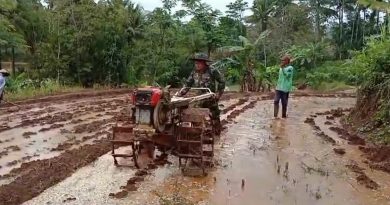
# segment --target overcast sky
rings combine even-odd
[[[227,11],[226,4],[227,6],[230,2],[234,2],[236,0],[204,0],[201,2],[204,2],[210,5],[215,9],[217,9],[223,12]],[[161,0],[133,0],[133,2],[139,3],[144,9],[150,11],[154,10],[154,8],[163,6]],[[247,0],[249,7],[251,7],[253,1],[251,0]],[[181,2],[180,2],[177,9],[175,10],[179,10]],[[246,14],[250,13],[251,12],[247,11]]]

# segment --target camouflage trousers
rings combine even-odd
[[[207,101],[201,104],[201,107],[204,108],[208,108],[210,111],[212,115],[212,117],[211,115],[212,120],[218,120],[219,122],[220,118],[220,114],[221,112],[219,108],[218,101],[216,100],[209,100],[211,101]]]

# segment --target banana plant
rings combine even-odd
[[[260,34],[254,42],[251,41],[245,37],[239,35],[239,41],[241,42],[241,46],[227,46],[218,48],[216,51],[226,57],[222,59],[220,65],[225,65],[230,64],[231,68],[229,73],[236,75],[231,77],[236,77],[240,78],[240,83],[241,91],[257,91],[258,89],[256,84],[255,63],[256,62],[255,57],[256,48],[261,44],[270,33],[270,31],[266,30]]]

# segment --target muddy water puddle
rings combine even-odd
[[[303,204],[389,204],[387,183],[378,182],[381,187],[377,190],[371,190],[357,183],[355,173],[351,172],[346,166],[352,160],[361,163],[362,159],[355,147],[347,147],[345,156],[336,155],[333,150],[333,146],[317,136],[310,125],[304,123],[306,117],[316,113],[339,107],[346,108],[353,106],[354,100],[347,98],[292,98],[290,102],[289,118],[285,120],[275,120],[271,118],[273,111],[272,101],[259,101],[253,109],[248,110],[240,115],[228,124],[228,129],[216,146],[216,167],[212,169],[206,177],[195,178],[183,176],[178,168],[177,158],[170,156],[168,160],[173,164],[167,164],[153,171],[141,182],[137,186],[138,190],[129,193],[121,199],[114,199],[108,195],[121,191],[120,187],[126,185],[127,180],[134,176],[135,170],[130,167],[115,167],[110,153],[102,156],[95,162],[79,170],[70,177],[48,189],[39,196],[24,204],[61,204],[65,201],[69,204],[159,204],[163,201],[169,202],[176,201],[178,205],[190,202],[194,204]],[[367,175],[376,181],[390,182],[389,176],[379,172],[368,171]],[[337,140],[337,146],[347,146],[330,131],[326,131],[327,127],[321,127],[325,132]],[[322,124],[322,118],[317,118],[318,124]],[[236,108],[243,108],[247,103]],[[124,152],[130,148],[123,147]],[[226,102],[225,106],[231,105]]]
[[[291,101],[290,115],[287,120],[272,120],[272,101],[259,102],[255,108],[240,115],[236,120],[237,124],[229,125],[228,131],[217,146],[218,151],[217,156],[218,166],[205,178],[197,178],[183,177],[179,171],[172,171],[170,176],[150,191],[144,201],[137,203],[159,204],[160,200],[183,201],[188,201],[198,204],[316,204],[389,204],[388,190],[385,186],[375,191],[358,184],[354,178],[354,174],[346,166],[349,160],[342,160],[333,151],[331,145],[316,136],[311,127],[303,123],[305,116],[338,107],[349,108],[355,103],[353,99],[296,98]],[[379,173],[384,181],[390,181],[390,177]],[[145,193],[135,193],[133,197],[145,196]],[[355,160],[361,160],[358,154],[354,155]],[[155,176],[152,181],[159,178]]]

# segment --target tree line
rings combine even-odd
[[[367,37],[378,35],[389,30],[388,10],[382,9],[384,1],[360,0],[254,0],[251,7],[245,0],[240,0],[227,4],[225,14],[200,0],[162,0],[163,6],[147,12],[140,6],[129,0],[44,0],[0,0],[0,61],[14,61],[28,62],[31,68],[25,72],[29,79],[53,79],[62,84],[79,84],[85,86],[91,86],[95,84],[110,85],[120,85],[124,83],[133,85],[158,83],[162,84],[180,85],[185,77],[191,72],[193,65],[189,59],[194,52],[207,52],[215,61],[214,66],[219,67],[225,74],[228,81],[232,83],[240,83],[242,90],[259,90],[270,86],[270,74],[267,68],[278,64],[280,56],[287,53],[294,57],[294,63],[300,72],[314,69],[326,61],[349,59],[355,52],[363,49],[367,42]],[[19,75],[13,62],[12,76]],[[243,14],[248,10],[252,11],[250,17]],[[181,4],[181,10],[174,9]]]

